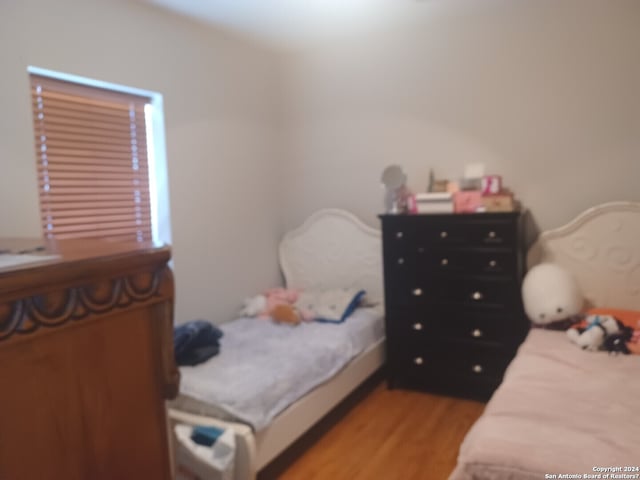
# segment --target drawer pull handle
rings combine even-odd
[[[421,365],[425,362],[424,361],[422,357],[417,357],[413,359],[415,365]]]
[[[448,237],[448,232],[446,231],[441,231],[440,233],[440,237],[443,238],[443,239]]]
[[[471,335],[475,338],[479,338],[483,336],[483,334],[482,330],[475,328],[477,329],[472,330]]]
[[[490,260],[489,263],[489,267],[494,268],[496,267],[498,263],[497,262],[496,260]]]
[[[404,235],[402,231],[400,231],[396,233],[396,238],[400,239],[403,238]]]
[[[397,262],[399,265],[403,265],[405,262],[404,258],[400,257],[401,258],[398,258]]]
[[[479,301],[483,300],[484,296],[480,291],[476,291],[472,293],[471,298],[475,301]]]
[[[419,247],[417,250],[417,252],[421,254],[425,252],[425,251],[424,247]]]
[[[421,331],[423,328],[423,324],[419,322],[417,322],[413,324],[413,329],[417,331]]]
[[[472,371],[477,374],[478,374],[482,373],[484,369],[483,369],[482,365],[478,364],[474,365],[473,364]]]
[[[447,266],[449,264],[449,260],[446,258],[442,258],[440,263],[441,263],[442,266]]]
[[[495,239],[496,237],[496,233],[495,231],[491,231],[488,233],[488,237],[491,239]]]
[[[412,291],[413,295],[418,297],[423,295],[423,290],[420,288],[417,288]]]

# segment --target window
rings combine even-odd
[[[146,242],[154,239],[153,208],[154,182],[150,175],[154,163],[148,152],[152,151],[150,110],[152,98],[40,75],[32,72],[30,76],[42,228],[45,236],[58,239],[77,238],[100,238],[118,241]]]

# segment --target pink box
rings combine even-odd
[[[483,207],[482,201],[482,191],[459,191],[454,194],[454,208],[456,213],[474,213]]]
[[[408,196],[407,201],[407,208],[408,212],[412,214],[416,214],[417,212],[417,204],[416,199],[414,194]]]
[[[487,175],[482,177],[481,188],[483,195],[494,195],[499,194],[502,190],[502,180],[501,176],[497,175]]]

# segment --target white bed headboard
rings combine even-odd
[[[640,310],[640,203],[628,202],[613,202],[594,207],[586,211],[565,226],[542,233],[528,252],[528,263],[529,267],[542,262],[554,262],[566,268],[574,274],[589,305],[594,306]]]
[[[353,288],[366,289],[369,301],[383,302],[382,257],[381,235],[380,231],[365,224],[352,214],[341,209],[324,209],[313,214],[298,228],[286,234],[280,244],[279,250],[280,264],[288,287],[308,289]]]

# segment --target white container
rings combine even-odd
[[[175,463],[176,471],[176,480],[234,480],[235,435],[231,429],[226,429],[211,447],[204,446],[196,444],[191,438],[193,427],[186,425],[179,424],[174,427],[176,439]]]

